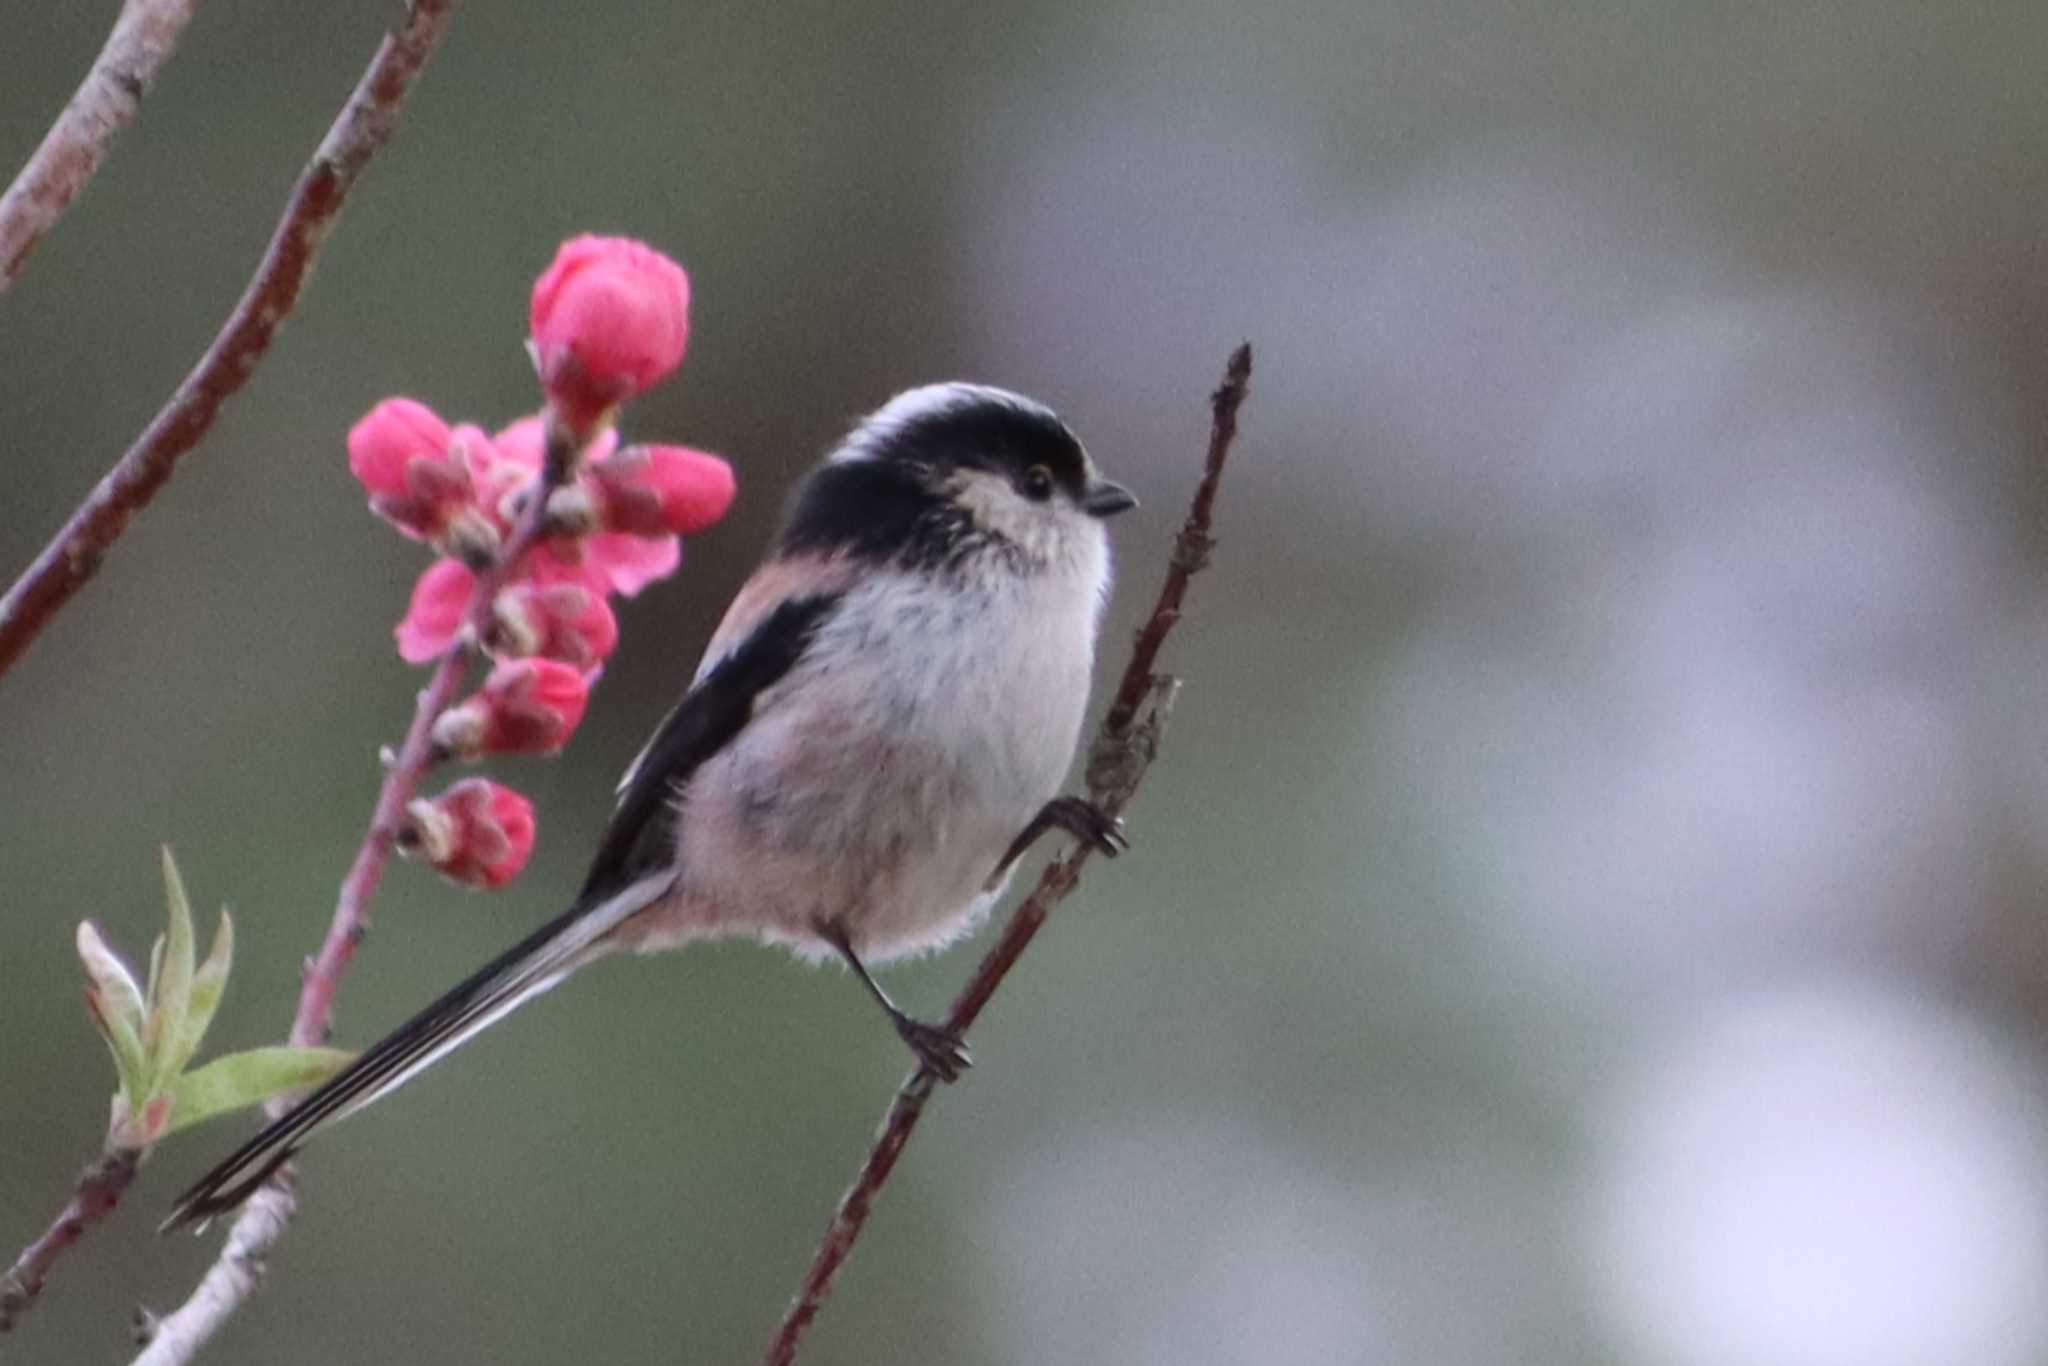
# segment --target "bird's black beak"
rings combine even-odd
[[[1128,489],[1113,481],[1104,479],[1094,481],[1087,489],[1081,501],[1081,507],[1089,514],[1098,518],[1107,518],[1134,508],[1138,506],[1138,500]]]

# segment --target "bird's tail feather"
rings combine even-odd
[[[382,1098],[510,1012],[607,951],[604,935],[660,895],[661,886],[643,881],[593,905],[578,904],[540,928],[407,1021],[255,1135],[181,1195],[159,1231],[206,1220],[242,1203],[316,1132]]]

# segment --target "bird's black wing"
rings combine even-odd
[[[696,769],[725,746],[748,721],[762,692],[786,675],[801,656],[822,621],[840,601],[838,593],[793,597],[782,602],[688,692],[657,730],[633,765],[578,900],[587,905],[614,893],[667,864],[673,857],[677,798]]]
[[[790,671],[839,597],[828,593],[784,600],[700,680],[661,724],[631,772],[599,852],[576,902],[361,1054],[352,1063],[242,1145],[179,1197],[164,1228],[209,1217],[243,1202],[318,1129],[386,1094],[493,1022],[563,978],[598,950],[598,941],[624,918],[656,899],[660,890],[634,886],[669,867],[673,859],[675,800],[693,772],[744,728],[761,694]]]

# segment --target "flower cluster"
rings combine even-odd
[[[611,599],[634,594],[679,567],[680,540],[721,520],[736,494],[732,469],[715,455],[674,445],[620,445],[616,424],[620,407],[677,370],[688,340],[689,281],[677,263],[635,240],[586,236],[566,242],[532,291],[529,347],[546,399],[546,409],[492,433],[470,423],[450,424],[417,399],[394,397],[377,404],[348,434],[349,463],[378,517],[441,555],[420,577],[395,635],[400,656],[421,665],[476,647],[495,664],[478,690],[433,720],[434,758],[472,760],[495,754],[553,754],[569,741],[586,710],[590,690],[620,638]],[[470,779],[431,800],[414,801],[399,844],[459,883],[497,888],[518,875],[532,849],[532,805],[516,792],[485,779]]]

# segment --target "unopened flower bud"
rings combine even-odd
[[[551,405],[573,432],[594,431],[613,407],[641,393],[673,372],[683,359],[688,333],[689,283],[680,265],[644,244],[630,239],[586,235],[565,242],[533,288],[530,317],[533,358]]]
[[[605,529],[641,535],[694,534],[721,520],[735,497],[735,481],[730,464],[716,456],[686,447],[663,445],[632,446],[590,466],[583,481]]]
[[[379,403],[351,428],[346,441],[351,471],[370,493],[395,496],[408,492],[411,464],[416,458],[439,463],[447,458],[452,431],[429,407],[410,398],[391,398]]]
[[[451,880],[467,886],[500,888],[517,877],[530,857],[536,833],[532,803],[518,792],[484,778],[470,778],[456,784],[434,799],[416,799],[407,807],[408,823],[399,835],[399,849],[418,856]]]
[[[437,719],[432,732],[437,746],[453,758],[472,759],[488,754],[554,754],[566,744],[578,727],[588,704],[590,680],[581,670],[552,659],[534,658],[502,662],[491,672],[478,692]]]
[[[500,593],[493,604],[494,624],[482,643],[495,655],[512,658],[540,656],[586,670],[604,661],[616,649],[619,633],[618,623],[601,590],[577,578],[542,579],[532,578],[513,584]]]
[[[423,404],[403,397],[383,400],[352,428],[347,439],[351,470],[369,493],[372,510],[407,536],[431,542],[460,541],[467,554],[488,554],[496,538],[478,514],[473,478],[448,425]],[[490,536],[491,545],[475,550],[481,538]]]

